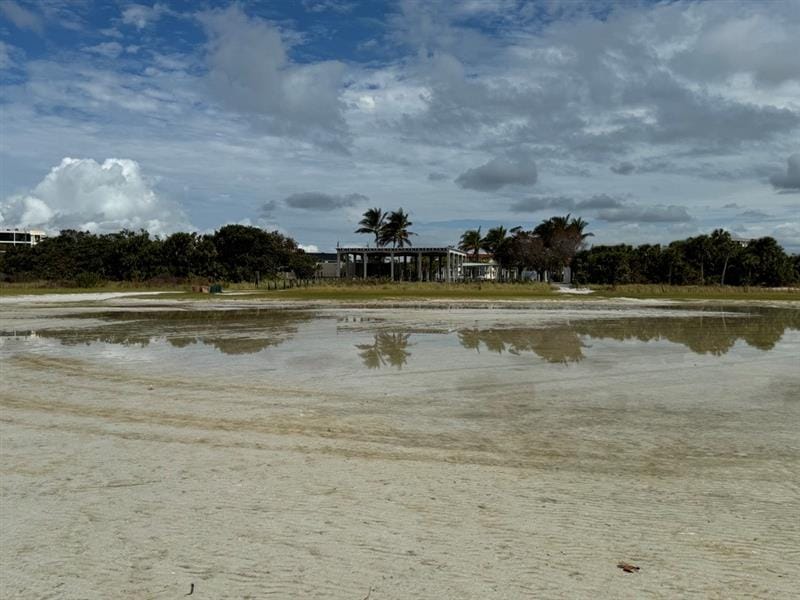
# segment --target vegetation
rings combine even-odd
[[[771,237],[756,239],[745,245],[735,242],[727,231],[717,230],[712,233],[673,242],[666,246],[648,244],[635,247],[629,245],[597,246],[577,253],[573,263],[573,277],[576,282],[614,285],[651,283],[671,285],[683,285],[786,286],[799,280],[798,260],[787,255],[777,242]]]
[[[408,214],[401,208],[386,214],[379,208],[371,208],[364,213],[362,219],[359,223],[360,227],[354,231],[357,233],[374,235],[376,247],[384,247],[390,245],[394,248],[402,248],[406,246],[411,246],[410,236],[417,235],[409,230],[413,224],[410,220]]]
[[[488,251],[502,268],[518,272],[533,271],[546,275],[552,273],[558,276],[564,267],[572,267],[574,283],[586,284],[622,285],[629,284],[763,286],[772,287],[789,285],[800,281],[800,256],[789,256],[772,237],[766,237],[754,240],[744,245],[732,239],[729,233],[720,229],[711,233],[673,242],[665,246],[648,244],[635,247],[623,244],[611,246],[603,245],[585,249],[586,239],[594,234],[585,231],[588,223],[580,218],[571,218],[569,214],[544,220],[531,231],[517,226],[508,237],[503,227],[493,228],[484,238],[480,238],[480,230],[468,230],[462,235],[460,247],[477,257],[478,247]]]
[[[226,225],[208,236],[194,233],[175,233],[165,238],[153,237],[144,230],[137,232],[126,230],[116,233],[99,235],[66,229],[57,236],[45,239],[34,247],[24,246],[13,247],[0,257],[0,270],[7,280],[20,282],[41,280],[65,282],[77,287],[95,287],[106,281],[153,282],[174,283],[178,281],[192,279],[238,282],[273,277],[281,271],[293,270],[298,277],[310,277],[314,275],[315,261],[298,247],[295,241],[275,231],[268,232],[256,227],[237,225]]]

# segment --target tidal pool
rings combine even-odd
[[[440,597],[509,598],[534,593],[549,597],[789,597],[800,584],[796,572],[800,524],[800,311],[794,307],[686,304],[660,306],[566,302],[509,307],[320,307],[218,306],[151,302],[140,306],[20,307],[0,315],[0,368],[2,372],[2,582],[8,597],[42,596],[57,585],[61,597],[105,597],[114,586],[133,596],[170,597],[194,584],[209,597],[364,597],[371,588],[374,598]],[[626,576],[615,567],[619,559],[640,563],[640,573]]]

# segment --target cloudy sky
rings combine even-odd
[[[533,225],[552,215],[570,212],[589,221],[594,243],[662,242],[722,227],[746,237],[772,235],[794,253],[800,248],[800,0],[679,2],[468,0],[462,2],[322,0],[241,3],[189,1],[141,3],[64,0],[0,0],[0,225],[104,231],[143,227],[160,234],[178,230],[208,231],[232,222],[276,228],[321,251],[361,240],[353,232],[362,211],[371,206],[410,211],[418,243],[454,243],[466,227]]]

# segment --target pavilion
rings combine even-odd
[[[452,246],[401,248],[357,246],[359,247],[337,247],[337,275],[342,278],[359,278],[366,279],[372,277],[379,278],[387,276],[394,282],[397,272],[401,277],[407,272],[409,279],[420,281],[438,281],[449,282],[463,279],[463,265],[467,257],[466,253]]]

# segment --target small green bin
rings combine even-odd
[[[212,284],[209,289],[210,294],[216,294],[221,293],[223,292],[222,285],[220,284]]]

